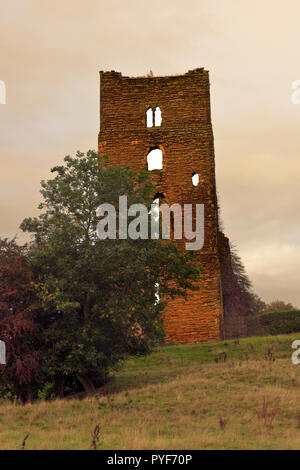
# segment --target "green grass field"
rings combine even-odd
[[[230,341],[159,348],[149,356],[132,358],[126,361],[115,374],[114,378],[102,388],[94,398],[75,398],[51,402],[41,402],[23,407],[6,401],[0,402],[0,449],[21,449],[24,437],[28,434],[26,449],[91,449],[92,433],[96,425],[100,424],[100,438],[97,449],[300,449],[300,365],[293,365],[291,361],[291,342],[300,338],[299,334],[243,339],[238,342]]]

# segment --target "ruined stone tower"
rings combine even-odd
[[[110,164],[131,167],[136,170],[148,169],[147,156],[152,149],[159,149],[162,153],[162,168],[151,170],[151,179],[156,188],[155,194],[163,195],[167,204],[180,203],[180,205],[202,203],[205,207],[205,235],[204,246],[196,255],[196,261],[200,261],[204,268],[201,278],[199,291],[189,293],[187,300],[179,299],[170,301],[164,313],[164,323],[167,343],[188,343],[217,340],[225,336],[224,330],[223,294],[222,287],[221,263],[225,271],[230,271],[230,253],[228,241],[224,235],[219,233],[215,173],[214,147],[210,108],[209,75],[202,67],[182,75],[159,77],[125,77],[116,72],[100,72],[100,120],[99,153],[108,155]],[[243,328],[238,315],[234,315],[233,328]],[[150,124],[146,118],[150,116]],[[233,335],[232,330],[227,336]]]

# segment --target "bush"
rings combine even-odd
[[[300,332],[300,310],[292,310],[288,311],[281,311],[271,312],[265,313],[261,315],[261,323],[265,330],[266,334],[276,335],[281,334],[287,334],[295,332]]]
[[[257,314],[252,314],[248,315],[246,319],[247,329],[247,335],[248,337],[257,336],[264,336],[266,333],[261,321],[261,314],[259,313],[255,313]]]

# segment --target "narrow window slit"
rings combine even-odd
[[[192,178],[192,182],[193,186],[198,186],[199,182],[199,174],[197,173],[193,173]]]
[[[147,127],[153,127],[153,112],[152,108],[148,108],[146,112],[146,121]]]
[[[162,114],[160,108],[157,106],[155,110],[154,117],[155,126],[157,127],[161,126],[162,120]]]

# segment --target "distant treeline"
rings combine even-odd
[[[260,318],[261,325],[262,325],[266,334],[276,335],[281,334],[287,334],[295,332],[300,332],[300,310],[291,310],[289,311],[279,311],[263,313]]]

